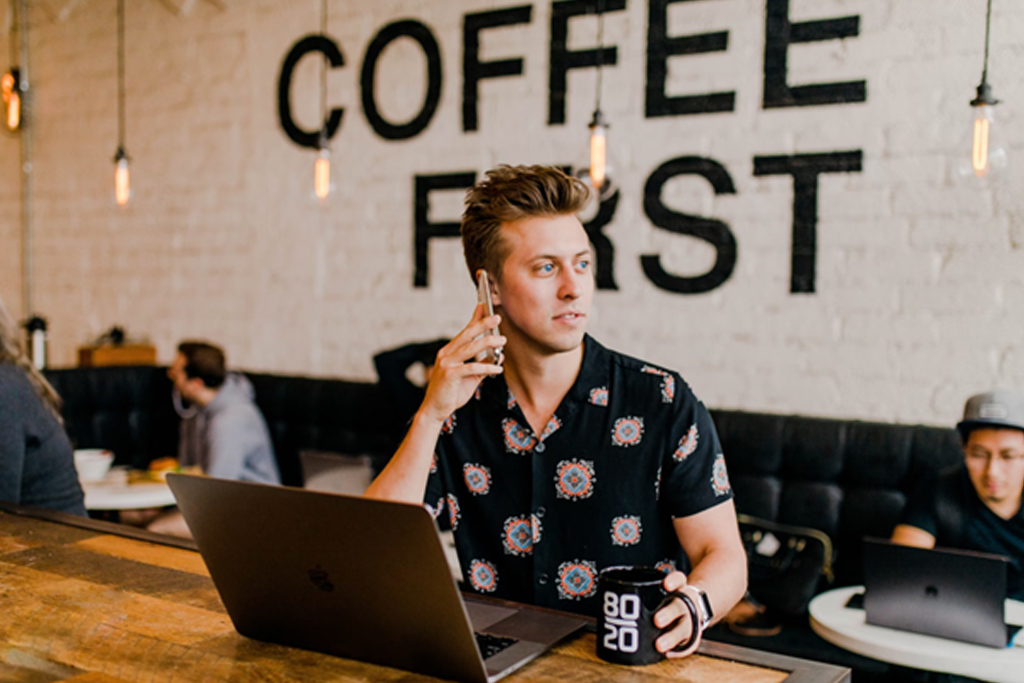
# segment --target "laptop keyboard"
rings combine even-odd
[[[503,637],[490,634],[476,632],[474,634],[483,659],[487,659],[495,655],[516,643],[518,639],[507,637]]]

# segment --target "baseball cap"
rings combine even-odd
[[[1011,428],[1024,431],[1024,395],[1012,390],[998,389],[969,397],[965,405],[963,419],[957,425],[957,429],[965,440],[971,430],[979,428]]]

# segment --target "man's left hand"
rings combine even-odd
[[[674,598],[654,615],[654,625],[661,629],[672,628],[664,632],[655,642],[656,649],[669,657],[683,657],[690,653],[673,652],[673,648],[689,639],[695,626],[686,607],[680,598]],[[679,590],[687,584],[687,576],[683,572],[674,571],[667,575],[663,582],[665,591],[671,593]]]

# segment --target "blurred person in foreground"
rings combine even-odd
[[[468,326],[438,352],[424,398],[398,451],[366,493],[371,497],[426,504],[435,516],[443,514],[450,520],[468,589],[502,598],[596,616],[597,572],[614,565],[647,565],[664,570],[666,591],[682,591],[702,610],[697,625],[689,622],[682,600],[674,598],[654,616],[656,626],[667,629],[655,646],[672,657],[672,649],[731,608],[745,591],[746,559],[739,535],[725,464],[710,415],[678,374],[604,348],[585,332],[595,287],[589,238],[576,214],[586,206],[589,191],[580,181],[551,166],[500,166],[467,192],[461,230],[467,266],[473,279],[482,268],[490,274],[495,316],[478,305]],[[504,364],[478,361],[478,354],[504,346]],[[483,334],[500,324],[499,335]]]
[[[1015,391],[1000,389],[972,396],[966,403],[962,420],[957,426],[964,448],[964,462],[922,484],[909,499],[891,538],[896,543],[927,548],[938,546],[986,552],[1004,556],[1010,560],[1008,575],[1008,597],[1024,601],[1024,512],[1021,507],[1024,490],[1024,395]]]
[[[173,385],[173,402],[181,418],[177,466],[184,468],[199,468],[206,476],[267,484],[281,484],[280,475],[266,422],[255,402],[253,386],[242,374],[227,371],[225,355],[221,348],[203,341],[184,341],[179,344],[176,356],[167,373]],[[150,531],[188,538],[190,534],[181,512],[175,508],[159,513],[154,519],[151,511],[121,517],[123,522],[145,525]]]
[[[84,495],[75,469],[72,446],[64,429],[60,415],[60,399],[55,390],[24,354],[19,337],[19,329],[0,298],[0,501],[45,508],[85,516]]]

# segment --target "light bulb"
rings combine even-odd
[[[18,91],[19,84],[17,70],[13,70],[4,74],[0,81],[0,85],[6,110],[5,114],[6,124],[10,131],[14,131],[18,129],[20,125],[20,95]]]
[[[990,146],[990,132],[992,120],[992,105],[983,104],[973,107],[975,113],[973,127],[971,166],[974,174],[980,178],[987,176],[991,169]]]
[[[7,115],[6,119],[9,130],[14,131],[18,129],[20,125],[20,98],[17,92],[12,92],[10,99],[7,104]]]
[[[590,126],[590,157],[589,174],[594,188],[599,191],[606,180],[606,127],[601,123],[595,123]]]
[[[314,176],[314,188],[317,199],[323,200],[327,198],[330,192],[330,153],[328,147],[321,147],[315,163]]]
[[[116,201],[119,206],[125,206],[129,200],[131,195],[130,187],[129,158],[122,148],[119,148],[115,159],[116,164],[115,171],[115,197]]]
[[[968,159],[966,149],[954,168],[956,177],[977,183],[988,184],[998,181],[1004,174],[1000,172],[1007,166],[1008,158],[1006,149],[999,144],[999,125],[994,120],[994,106],[988,103],[972,104],[971,111],[970,157]]]
[[[584,182],[593,192],[594,198],[600,201],[606,200],[614,194],[617,190],[614,164],[609,150],[607,137],[608,125],[599,107],[594,111],[592,120],[589,126],[589,139],[588,154],[586,160],[574,167],[574,174]]]

